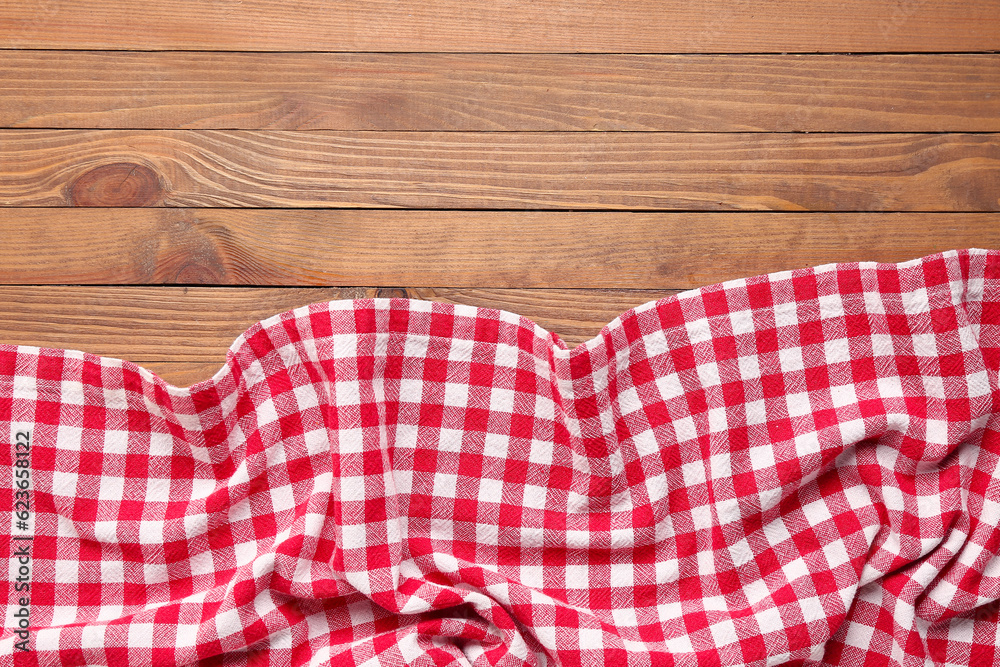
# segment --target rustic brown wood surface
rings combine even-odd
[[[407,297],[498,308],[522,314],[571,345],[588,340],[628,307],[722,280],[840,261],[902,261],[953,248],[1000,245],[1000,0],[817,0],[604,3],[600,0],[485,3],[401,0],[344,3],[249,0],[152,2],[92,0],[13,0],[0,10],[0,343],[66,347],[135,361],[182,387],[208,378],[219,369],[234,338],[257,320],[310,302],[346,298]]]
[[[667,210],[899,211],[1000,211],[1000,134],[864,134],[557,132],[529,133],[271,131],[176,130],[166,131],[104,130],[0,130],[0,206],[340,207]]]
[[[611,2],[604,0],[516,0],[472,3],[461,0],[369,0],[362,2],[243,0],[146,0],[22,0],[5,3],[0,11],[0,47],[8,48],[303,51],[512,52],[704,53],[709,52],[919,52],[996,50],[1000,45],[1000,14],[995,0],[775,0],[760,1],[706,0],[695,3],[682,0]]]
[[[256,288],[92,286],[26,287],[0,286],[0,339],[16,338],[23,344],[47,347],[78,348],[96,354],[127,358],[138,363],[159,362],[214,363],[217,367],[224,362],[226,349],[249,326],[276,313],[315,302],[343,299],[391,298],[396,297],[426,299],[507,310],[527,317],[546,330],[556,331],[565,342],[572,345],[593,337],[598,331],[624,311],[645,302],[676,294],[674,290],[390,288]]]
[[[818,55],[666,55],[226,53],[10,51],[0,57],[0,127],[45,128],[162,128],[330,130],[604,131],[949,132],[1000,131],[1000,54]]]
[[[7,231],[9,242],[0,245],[0,285],[53,284],[194,284],[288,286],[370,286],[447,287],[687,289],[741,277],[841,261],[898,262],[957,247],[1000,247],[1000,213],[650,213],[558,212],[217,209],[82,209],[0,208],[0,227]]]

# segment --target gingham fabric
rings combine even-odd
[[[233,344],[225,367],[210,380],[183,390],[132,364],[73,351],[0,346],[0,489],[6,510],[1,538],[9,564],[0,662],[37,665],[558,665],[586,667],[756,665],[997,665],[1000,586],[1000,434],[995,403],[1000,362],[1000,251],[953,251],[901,264],[840,264],[727,282],[645,304],[615,318],[597,337],[573,349],[529,320],[509,312],[398,298],[319,303],[254,324]]]

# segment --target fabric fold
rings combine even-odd
[[[997,663],[1000,586],[1000,439],[996,405],[1000,359],[1000,252],[973,249],[947,252],[900,264],[834,264],[725,282],[644,304],[621,314],[592,339],[572,349],[527,318],[505,311],[400,298],[335,301],[304,306],[257,323],[236,340],[215,377],[187,388],[174,387],[135,364],[76,351],[0,344],[0,490],[11,520],[0,522],[9,565],[0,664],[65,665],[608,665],[983,665]]]

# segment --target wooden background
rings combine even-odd
[[[218,369],[232,340],[255,320],[317,300],[399,295],[502,308],[527,315],[571,345],[590,338],[622,311],[651,299],[726,279],[835,261],[901,261],[952,248],[1000,245],[1000,0],[659,0],[510,0],[476,3],[454,0],[275,1],[263,0],[24,0],[0,5],[0,342],[74,348],[137,361],[178,386],[208,378]]]

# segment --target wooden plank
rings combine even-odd
[[[346,298],[364,298],[374,296],[374,289],[340,288],[289,288],[285,289],[91,286],[83,287],[44,286],[2,286],[0,290],[0,342],[82,350],[96,354],[137,361],[206,362],[223,363],[226,351],[236,337],[256,321],[286,310],[313,302]]]
[[[264,131],[0,130],[0,206],[167,206],[675,210],[1000,211],[1000,134],[852,134],[557,132],[527,133]]]
[[[671,213],[273,210],[177,209],[0,209],[0,229],[5,230],[5,243],[0,244],[0,284],[82,284],[143,283],[448,287],[564,287],[685,289],[730,279],[838,261],[903,261],[952,248],[973,247],[1000,248],[1000,214],[921,213]]]
[[[355,288],[337,289],[138,287],[106,286],[96,287],[0,286],[0,343],[74,349],[136,362],[178,385],[188,385],[208,378],[220,368],[233,341],[252,323],[283,311],[318,301],[349,298],[400,297],[505,309],[525,316],[549,331],[559,334],[570,347],[595,337],[605,325],[630,308],[677,293],[671,290],[557,290]]]
[[[10,51],[0,59],[0,126],[34,128],[423,130],[508,131],[625,130],[642,131],[796,131],[857,132],[1000,131],[1000,54],[850,55],[733,55],[345,54]]]
[[[801,52],[929,52],[997,50],[1000,46],[1000,14],[996,0],[816,0],[807,3],[790,0],[759,2],[661,0],[611,4],[603,0],[517,0],[471,3],[460,0],[375,0],[331,3],[320,0],[299,0],[292,5],[268,0],[228,0],[208,3],[197,0],[148,1],[130,0],[45,0],[34,3],[6,3],[0,10],[0,48],[169,50],[173,49],[281,51],[530,52],[545,51],[630,53]]]
[[[188,387],[202,381],[210,379],[221,367],[223,363],[205,362],[187,362],[152,361],[139,364],[176,387]]]

